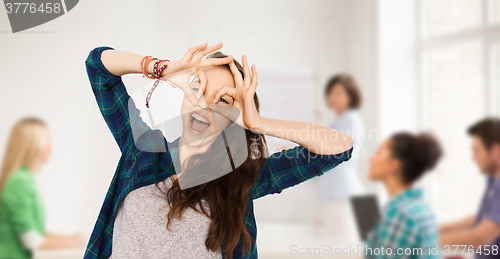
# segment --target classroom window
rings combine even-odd
[[[452,220],[476,212],[485,186],[485,181],[471,157],[470,140],[466,133],[468,126],[487,115],[500,115],[500,37],[496,37],[500,32],[500,0],[427,0],[421,2],[419,19],[422,30],[419,45],[419,49],[422,72],[422,126],[431,130],[439,137],[445,150],[445,155],[433,174],[432,181],[436,184],[426,185],[432,195],[432,202],[440,221]]]
[[[450,34],[476,28],[481,26],[484,6],[484,0],[425,0],[424,10],[426,17],[424,24],[427,32],[426,37],[432,37]]]

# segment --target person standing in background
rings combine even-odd
[[[27,117],[16,123],[11,132],[0,173],[0,259],[28,259],[33,257],[33,252],[38,249],[52,249],[83,245],[83,239],[78,234],[69,236],[45,233],[45,209],[32,173],[37,172],[40,166],[48,161],[51,151],[50,136],[46,123],[37,118]]]
[[[325,174],[318,178],[318,186],[320,205],[319,222],[320,235],[332,236],[333,235],[344,237],[353,235],[353,228],[355,225],[350,206],[349,199],[352,195],[359,195],[365,193],[360,182],[356,166],[358,157],[354,155],[348,163],[344,163],[335,168],[333,173]],[[329,127],[349,136],[353,138],[355,150],[359,152],[363,129],[362,123],[357,110],[361,107],[362,95],[355,79],[350,74],[336,74],[327,83],[324,92],[328,107],[334,111],[336,115],[336,120]]]

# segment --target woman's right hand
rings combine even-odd
[[[222,48],[223,45],[222,42],[212,46],[207,47],[207,43],[198,45],[189,49],[185,55],[179,60],[179,66],[182,70],[186,69],[195,68],[197,72],[211,66],[217,66],[221,65],[228,64],[233,60],[232,55],[225,58],[213,58],[202,60],[206,55],[211,53]]]
[[[232,55],[225,58],[215,58],[203,59],[206,55],[222,48],[222,43],[207,47],[207,43],[191,47],[184,56],[179,60],[170,62],[167,68],[169,74],[165,75],[166,70],[162,75],[163,77],[175,86],[181,89],[185,94],[188,100],[194,104],[198,103],[198,100],[203,94],[206,88],[207,82],[202,69],[212,66],[217,66],[227,64],[233,61]],[[191,86],[191,77],[197,75],[200,83],[196,93],[193,90]]]

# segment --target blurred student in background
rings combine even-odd
[[[349,201],[350,196],[363,194],[363,190],[356,167],[357,159],[358,155],[354,155],[348,163],[344,163],[336,167],[331,173],[325,174],[318,178],[318,189],[320,202],[318,223],[320,227],[320,236],[334,236],[345,237],[349,235],[355,238],[356,236],[355,224]],[[362,97],[361,92],[355,79],[350,74],[336,74],[327,82],[324,94],[329,108],[333,110],[336,115],[336,119],[329,127],[353,138],[355,152],[359,152],[360,148],[361,134],[363,130],[363,126],[357,110],[361,107]]]
[[[436,165],[442,154],[442,149],[436,139],[429,134],[423,133],[417,135],[403,132],[393,135],[382,143],[371,160],[369,175],[370,180],[382,182],[390,198],[383,211],[380,220],[368,235],[366,243],[366,258],[433,258],[435,257],[429,254],[429,246],[436,249],[439,244],[438,228],[431,208],[424,200],[422,190],[413,186],[416,181],[427,171],[432,169]],[[393,256],[379,253],[382,246],[385,252],[390,247]],[[406,248],[411,248],[411,255],[406,255]],[[374,250],[378,248],[378,256]],[[437,254],[435,258],[440,258]]]
[[[0,175],[0,259],[27,259],[32,258],[35,249],[47,249],[68,247],[78,245],[83,245],[83,239],[78,235],[67,236],[50,234],[45,233],[45,216],[44,205],[39,194],[33,175],[38,170],[40,166],[48,161],[51,150],[50,135],[46,125],[41,119],[29,117],[18,121],[12,129],[2,164]]]
[[[449,245],[451,249],[455,249],[452,245],[462,245],[473,246],[475,251],[481,251],[475,254],[475,258],[499,258],[500,234],[500,118],[486,118],[473,125],[468,129],[468,133],[472,138],[472,145],[473,159],[478,166],[481,172],[487,176],[487,187],[484,194],[479,212],[457,222],[446,225],[440,226],[441,243],[443,247]],[[468,186],[465,188],[472,188],[472,186]]]

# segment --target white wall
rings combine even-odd
[[[418,84],[419,78],[417,74],[418,69],[416,44],[417,42],[417,5],[416,1],[406,0],[380,0],[378,3],[378,61],[377,65],[378,71],[379,92],[380,104],[379,109],[381,135],[384,137],[393,132],[400,130],[414,129],[418,128],[419,122],[418,102],[419,98]]]
[[[420,98],[419,69],[417,58],[418,53],[416,47],[418,33],[417,18],[417,1],[407,0],[378,0],[377,5],[377,20],[378,28],[376,53],[378,54],[376,66],[377,67],[378,99],[379,131],[380,141],[395,132],[403,130],[415,131],[419,129],[421,119],[420,106],[419,102]],[[386,191],[378,185],[382,205],[387,198]]]
[[[357,80],[363,95],[362,106],[360,110],[362,121],[364,125],[364,129],[365,139],[362,143],[362,152],[357,154],[362,157],[358,163],[358,171],[359,177],[367,192],[375,192],[375,185],[367,179],[367,175],[369,167],[369,159],[376,149],[379,142],[379,135],[380,115],[378,109],[380,102],[378,94],[379,86],[377,71],[376,67],[378,58],[377,51],[378,24],[377,17],[377,1],[353,0],[348,1],[348,10],[346,13],[346,40],[347,38],[346,51],[345,70],[353,75]]]

